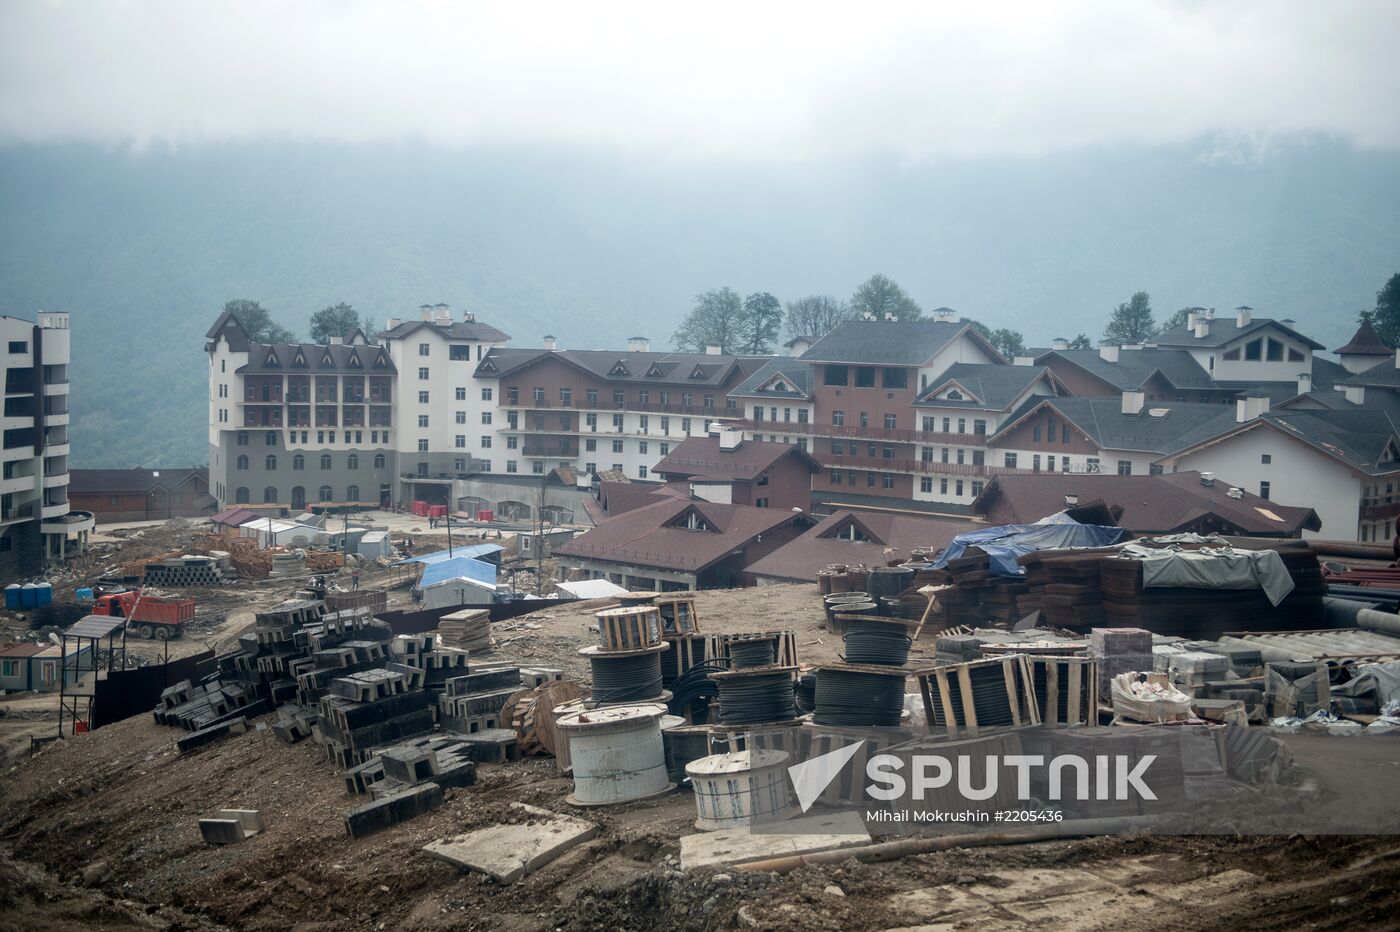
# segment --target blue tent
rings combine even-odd
[[[961,558],[969,547],[977,547],[988,554],[990,573],[1003,576],[1023,575],[1024,571],[1016,562],[1019,556],[1041,550],[1075,548],[1090,548],[1110,546],[1127,538],[1128,534],[1123,528],[1081,524],[1065,518],[1049,523],[1026,525],[1007,525],[983,528],[958,535],[951,541],[940,558],[932,566],[936,569],[944,568],[950,560]]]

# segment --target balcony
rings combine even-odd
[[[839,456],[820,451],[811,455],[825,468],[876,472],[907,473],[952,476],[986,476],[990,469],[982,464],[929,462],[908,458],[874,458],[863,456]]]
[[[596,402],[580,401],[561,402],[546,399],[536,400],[532,398],[513,399],[508,396],[501,403],[501,407],[529,410],[567,410],[613,412],[651,413],[717,419],[742,418],[742,409],[736,408],[672,404],[658,404],[627,401],[620,403],[600,399]]]
[[[21,505],[0,509],[0,522],[11,522],[29,520],[36,516],[37,502],[32,501]]]
[[[764,433],[787,432],[800,435],[930,445],[945,445],[975,447],[986,447],[989,434],[983,433],[931,432],[927,431],[821,424],[806,422],[744,419],[736,422],[730,422],[727,426]]]
[[[93,530],[95,526],[95,517],[93,513],[85,511],[70,511],[65,514],[54,517],[46,517],[41,524],[41,534],[70,534]]]
[[[1381,499],[1368,499],[1363,501],[1361,512],[1361,520],[1381,520],[1400,517],[1400,502],[1388,501]]]
[[[521,454],[526,457],[557,458],[573,459],[579,456],[579,448],[577,444],[527,443],[521,447]]]

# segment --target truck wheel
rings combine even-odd
[[[172,637],[171,629],[166,626],[158,626],[154,628],[155,638],[160,641],[166,641]]]
[[[136,627],[136,632],[139,638],[150,640],[153,637],[154,633],[151,625],[143,624]]]

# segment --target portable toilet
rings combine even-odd
[[[80,603],[90,603],[94,601],[94,593],[92,587],[80,587],[75,590],[75,594],[76,600]]]
[[[21,589],[21,607],[24,609],[31,609],[37,607],[37,586],[33,583],[25,583]]]
[[[46,606],[52,603],[52,585],[46,581],[36,586],[36,607],[41,607]]]
[[[13,583],[5,587],[5,607],[9,610],[17,610],[22,607],[21,594],[21,586],[17,583]]]

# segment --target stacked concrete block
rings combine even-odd
[[[435,711],[430,693],[422,689],[409,689],[402,674],[386,670],[369,670],[332,680],[329,694],[320,699],[318,733],[329,758],[345,768],[366,761],[374,748],[394,743],[429,732],[435,723]]]
[[[209,844],[228,844],[242,841],[263,831],[264,823],[258,810],[220,810],[215,818],[198,820],[203,839]]]
[[[1208,681],[1219,680],[1230,671],[1230,660],[1224,655],[1202,651],[1188,651],[1169,655],[1167,659],[1167,673],[1173,685],[1194,698],[1205,698],[1208,694]]]
[[[490,667],[477,667],[471,672],[447,679],[444,683],[445,689],[438,701],[439,711],[444,730],[464,734],[474,734],[485,730],[510,728],[512,723],[503,719],[502,711],[507,701],[523,687],[519,667],[494,665]]]
[[[183,556],[145,565],[144,580],[147,586],[180,588],[214,586],[236,580],[238,574],[233,570],[228,553],[215,556]]]
[[[362,792],[377,798],[395,794],[407,788],[425,783],[434,783],[444,788],[471,786],[475,781],[475,764],[469,743],[458,736],[436,735],[419,738],[379,750],[373,759],[352,779],[347,773],[347,788],[354,792]]]
[[[521,667],[520,674],[523,688],[536,688],[552,681],[558,681],[563,679],[563,670],[556,668],[534,667]]]

